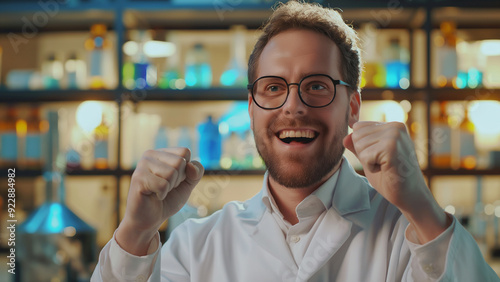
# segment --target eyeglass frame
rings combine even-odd
[[[311,74],[304,77],[297,83],[289,83],[285,78],[278,76],[263,76],[258,78],[252,83],[247,85],[247,88],[250,92],[253,100],[257,106],[265,110],[272,110],[281,108],[286,102],[289,96],[290,92],[289,85],[297,85],[298,89],[298,95],[303,104],[309,107],[314,108],[321,108],[326,107],[331,104],[334,100],[336,96],[336,85],[343,85],[351,87],[351,85],[341,80],[335,80],[330,76],[326,74]],[[312,106],[306,103],[302,97],[302,94],[300,88],[302,82],[306,79],[313,76],[323,76],[329,78],[333,82],[334,86],[334,90],[333,97],[330,102],[325,105],[321,106]],[[276,107],[271,108],[267,108],[260,105],[256,100],[253,91],[254,84],[259,80],[264,78],[277,78],[283,80],[287,86],[287,94],[285,99],[282,104]]]

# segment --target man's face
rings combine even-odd
[[[298,95],[298,87],[292,84],[287,101],[281,108],[273,110],[266,110],[259,108],[249,96],[249,110],[257,148],[268,168],[270,177],[278,183],[291,188],[306,188],[319,183],[333,173],[333,169],[341,160],[344,149],[342,142],[343,137],[347,135],[347,127],[353,125],[358,119],[360,100],[358,93],[349,94],[347,86],[337,85],[335,100],[328,106],[321,108],[311,108],[302,103]],[[263,76],[279,76],[285,78],[288,83],[297,83],[305,76],[311,74],[326,74],[335,79],[346,80],[341,75],[341,54],[336,44],[327,37],[311,30],[293,29],[278,34],[271,39],[263,50],[258,62],[256,78]],[[302,136],[313,137],[311,142],[285,142],[279,137],[290,136],[297,136],[298,131]]]

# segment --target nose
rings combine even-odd
[[[285,115],[292,116],[298,115],[302,115],[306,114],[307,110],[307,106],[301,101],[299,94],[299,88],[297,84],[290,84],[289,87],[289,94],[285,103],[282,108]]]

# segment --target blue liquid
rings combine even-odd
[[[401,88],[400,85],[400,81],[404,78],[409,79],[409,64],[401,62],[402,61],[390,61],[385,64],[386,70],[386,84],[388,88]]]
[[[178,89],[177,85],[176,87],[176,81],[181,78],[180,77],[179,72],[176,70],[170,70],[166,72],[165,72],[162,77],[160,81],[159,86],[162,89]]]
[[[138,89],[144,89],[150,86],[147,83],[147,71],[149,64],[147,63],[136,63],[134,64],[135,68],[134,74],[135,88]]]
[[[68,84],[67,87],[71,89],[75,89],[78,88],[77,81],[77,77],[76,72],[68,72],[67,76],[68,80]]]
[[[102,72],[103,55],[103,51],[101,50],[92,50],[90,54],[90,76],[93,77],[102,77],[103,73]]]
[[[26,136],[26,148],[25,157],[28,159],[40,160],[42,156],[41,149],[42,149],[41,136],[40,134],[29,134],[27,135]]]
[[[97,140],[95,143],[95,148],[94,155],[96,159],[107,159],[108,157],[108,141],[101,140]]]
[[[223,86],[229,87],[230,86],[241,87],[245,87],[248,83],[246,73],[246,71],[243,71],[236,68],[232,68],[227,70],[221,75],[220,82]]]
[[[457,75],[456,83],[456,87],[459,89],[462,89],[466,87],[467,86],[467,82],[468,78],[467,79],[468,74],[462,71],[459,71]]]
[[[200,138],[199,139],[199,149],[200,161],[205,168],[212,169],[216,169],[220,167],[221,147],[221,137],[218,128],[218,124],[214,123],[210,116],[206,122],[199,125],[198,128]]]
[[[238,77],[238,71],[235,69],[229,69],[222,74],[220,81],[223,86],[231,86],[235,85],[237,77]]]
[[[480,87],[482,86],[483,78],[483,73],[480,71],[474,68],[470,68],[468,72],[468,75],[467,84],[469,88],[473,88]]]
[[[208,88],[211,86],[212,78],[212,71],[210,66],[207,62],[202,64],[195,64],[186,66],[185,80],[187,87],[200,88]]]
[[[4,159],[5,160],[14,161],[17,159],[18,155],[17,156],[18,148],[18,140],[17,136],[15,132],[11,133],[5,133],[0,136],[1,147],[0,154],[0,158]]]
[[[44,77],[43,82],[45,90],[46,89],[59,89],[59,81],[57,79],[50,77]]]

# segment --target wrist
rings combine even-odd
[[[131,254],[137,256],[143,256],[148,254],[149,248],[157,233],[157,230],[150,230],[148,231],[139,229],[131,226],[122,221],[119,226],[117,230],[115,235],[115,239],[118,244],[122,249]]]
[[[424,205],[420,205],[419,209],[411,212],[407,211],[402,212],[405,217],[410,223],[410,228],[412,228],[417,236],[420,243],[424,244],[434,239],[442,233],[450,226],[451,222],[449,218],[442,208],[434,201],[428,202]]]

